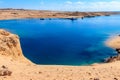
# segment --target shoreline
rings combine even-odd
[[[17,47],[13,45],[11,46],[7,44],[4,44],[4,39],[3,37],[6,36],[8,36],[8,33],[5,31],[0,33],[0,39],[3,39],[3,40],[1,40],[3,44],[3,47],[8,47],[5,49],[9,49],[9,50],[13,49],[18,50],[13,55],[12,53],[12,57],[7,55],[0,55],[0,66],[6,66],[1,68],[0,70],[4,71],[6,70],[2,69],[7,67],[8,72],[9,71],[13,73],[12,74],[7,76],[0,76],[0,79],[3,80],[119,80],[120,78],[120,71],[119,73],[120,67],[120,61],[117,61],[109,63],[104,63],[98,64],[100,63],[95,63],[90,65],[84,66],[75,66],[57,65],[38,65],[33,63],[28,60],[28,62],[22,58],[25,56],[23,55],[20,47],[20,45]],[[16,42],[17,39],[18,43],[19,43],[18,39],[20,39],[12,34],[14,37],[12,41],[7,40],[9,42],[17,43]],[[23,61],[22,62],[20,58],[19,60],[20,55],[19,51],[21,52],[21,57]],[[15,59],[10,59],[13,57],[15,57]],[[12,15],[10,15],[6,17],[10,17]],[[3,48],[0,48],[1,49],[4,51]],[[11,36],[10,35],[10,40],[11,40]],[[1,50],[0,53],[2,54]],[[6,38],[8,38],[8,37],[4,37]],[[9,54],[9,53],[10,52],[6,53]],[[18,55],[17,56],[17,57],[14,56]],[[4,14],[7,15],[9,14]],[[115,41],[116,43],[116,38]],[[11,34],[10,32],[9,34]],[[111,39],[110,41],[112,41]],[[2,35],[2,38],[1,36]],[[10,49],[9,48],[10,46]]]
[[[105,62],[110,63],[111,62],[120,61],[120,35],[116,36],[113,36],[108,39],[105,44],[107,44],[105,45],[115,50],[113,51],[116,51],[116,55],[108,57]]]
[[[105,45],[113,49],[115,49],[120,48],[120,35],[115,35],[108,37],[109,38],[105,41]]]
[[[34,18],[42,20],[48,19],[52,20],[50,19],[59,19],[70,20],[74,20],[86,18],[91,18],[105,16],[119,15],[120,13],[120,12],[69,12],[65,11],[67,12],[61,11],[50,11],[36,10],[32,10],[18,9],[0,9],[0,14],[3,14],[7,12],[11,12],[9,13],[12,14],[10,13],[15,14],[15,15],[12,15],[12,16],[8,14],[6,14],[4,15],[8,17],[6,17],[2,16],[4,17],[2,20],[0,16],[0,21],[3,20],[12,20],[27,19],[36,19]],[[67,16],[59,16],[61,15],[55,16],[50,17],[52,16],[45,16],[47,15],[40,17],[42,16],[32,17],[34,16],[30,17],[25,17],[29,15],[24,15],[23,17],[19,16],[14,17],[16,14],[18,14],[18,12],[24,13],[25,12],[31,13],[34,12],[39,12],[37,14],[40,12],[44,13],[44,12],[48,14],[50,13],[54,13],[51,15],[60,14],[67,14],[65,13],[69,14],[73,14],[72,15],[65,17]],[[78,65],[81,66],[90,66],[95,64],[100,65],[98,64],[102,65],[100,64],[106,64],[104,61],[100,63],[95,63],[87,65]],[[44,65],[47,66],[75,66],[73,65]],[[78,14],[79,14],[81,15],[73,16],[77,13]],[[36,65],[40,65],[42,64],[38,64]],[[82,15],[80,14],[83,13]],[[41,15],[43,15],[42,13]],[[2,11],[4,12],[1,12]]]
[[[91,18],[105,16],[119,15],[120,13],[120,12],[75,12],[61,11],[54,11],[40,10],[33,10],[19,9],[0,9],[0,14],[2,14],[6,13],[7,12],[7,14],[5,14],[5,16],[8,16],[6,17],[5,18],[3,14],[3,17],[2,19],[0,15],[0,21],[3,20],[12,20],[27,19],[36,19],[34,18],[42,20],[48,19],[52,20],[50,19],[59,19],[70,20],[74,20],[86,18]],[[79,65],[82,66],[90,66],[95,64],[99,65],[97,64],[107,64],[104,62],[100,62],[102,63],[95,63],[87,65]],[[18,15],[19,11],[21,13],[29,13],[26,15]],[[54,65],[57,66],[75,66],[73,65]],[[43,13],[38,16],[32,16],[36,14],[40,14],[38,13]],[[61,17],[61,14],[64,14],[64,15],[67,14],[67,16],[63,16],[63,15]],[[105,43],[107,46],[112,48],[111,46]],[[55,66],[53,65],[44,65],[47,66]],[[58,16],[54,16],[57,14],[58,14]],[[30,15],[29,18],[28,15]],[[45,13],[47,14],[42,14]],[[34,14],[32,15],[29,14]],[[41,64],[36,64],[39,65]],[[50,14],[51,12],[51,16]],[[13,15],[10,15],[11,14]],[[48,14],[50,15],[47,15]]]
[[[120,12],[76,12],[78,11],[74,12],[69,12],[65,11],[67,12],[63,11],[50,11],[36,10],[32,10],[18,9],[0,9],[0,13],[1,17],[0,15],[0,20],[11,19],[16,19],[31,18],[40,18],[41,20],[45,18],[58,18],[65,19],[76,20],[78,18],[84,19],[85,18],[90,18],[100,16],[106,16],[115,15],[119,15],[120,13]]]

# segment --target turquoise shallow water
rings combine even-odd
[[[74,20],[74,21],[62,19],[54,19],[50,20],[48,19],[44,20],[36,19],[23,19],[15,20],[17,19],[11,20],[1,20],[0,23],[0,28],[6,29],[7,30],[20,36],[21,45],[23,50],[24,55],[33,62],[37,64],[54,65],[88,65],[94,63],[99,63],[103,62],[104,59],[108,57],[117,54],[112,49],[105,46],[104,42],[109,36],[114,35],[120,34],[120,16],[106,16],[101,17],[89,18]]]

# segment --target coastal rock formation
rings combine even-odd
[[[113,56],[111,56],[104,61],[108,63],[109,62],[111,62],[120,61],[120,36],[118,36],[110,39],[106,42],[107,46],[112,48],[115,49],[116,53],[117,51],[117,55]]]
[[[106,59],[105,62],[107,63],[111,62],[120,61],[120,55],[115,55],[117,56],[112,56]]]
[[[25,59],[22,53],[21,47],[20,44],[19,37],[17,35],[13,34],[10,33],[2,29],[0,29],[0,54],[1,56],[5,56],[9,57],[13,60],[21,60]]]

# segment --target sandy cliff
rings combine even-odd
[[[8,57],[12,60],[26,61],[25,60],[27,61],[27,58],[26,60],[24,56],[23,56],[20,44],[19,37],[16,35],[8,32],[2,29],[0,29],[0,56]]]

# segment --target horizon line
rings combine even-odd
[[[21,8],[0,8],[0,10],[30,10],[43,11],[47,11],[60,12],[120,12],[120,11],[82,11],[76,10],[78,11],[73,11],[67,10],[69,11],[65,10],[51,10],[47,9],[49,10],[45,9],[33,9]]]

